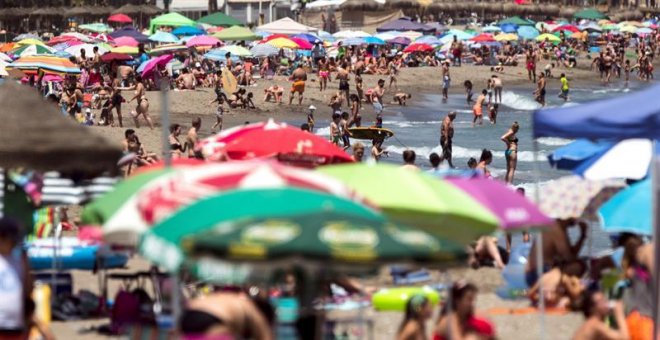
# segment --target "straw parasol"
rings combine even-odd
[[[417,0],[388,0],[386,4],[387,4],[388,7],[398,9],[410,9],[415,8],[415,9],[420,7],[420,5]]]
[[[114,7],[104,6],[92,6],[91,9],[91,14],[93,15],[100,16],[104,16],[108,15],[113,12],[115,8]]]
[[[79,7],[74,7],[70,8],[64,12],[64,16],[67,17],[85,16],[89,16],[92,12],[92,8],[87,6],[81,6]]]
[[[100,172],[115,169],[117,161],[121,156],[120,145],[116,145],[93,133],[88,129],[63,116],[59,110],[52,103],[44,101],[36,91],[26,86],[6,82],[0,89],[0,101],[4,106],[0,114],[1,120],[12,129],[5,129],[0,136],[0,167],[7,168],[24,167],[36,170],[49,171],[71,171]]]
[[[487,6],[486,12],[490,13],[491,14],[499,14],[503,12],[503,3],[497,2],[493,3],[488,3],[488,8]]]
[[[158,7],[154,5],[141,5],[140,8],[141,13],[145,15],[154,15],[159,14],[163,12],[163,10]]]
[[[573,16],[577,11],[578,10],[574,7],[564,7],[560,9],[560,12],[559,16],[565,18],[572,18]]]
[[[434,0],[432,4],[429,6],[429,10],[439,12],[448,10],[447,9],[447,3],[441,0]]]
[[[30,13],[30,16],[62,16],[65,10],[61,7],[41,7]]]
[[[502,12],[505,16],[509,16],[517,14],[519,14],[518,7],[520,6],[513,3],[504,3],[502,6]]]
[[[131,4],[127,4],[120,7],[113,11],[112,10],[112,14],[117,14],[121,13],[129,15],[140,14],[142,9],[141,10],[141,6]]]
[[[543,4],[541,5],[540,6],[540,12],[539,14],[547,16],[554,17],[558,16],[560,13],[560,7],[554,4]]]
[[[370,11],[382,9],[384,7],[382,3],[375,0],[348,0],[339,6],[340,10],[355,10]]]

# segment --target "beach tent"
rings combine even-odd
[[[534,26],[534,22],[533,21],[521,18],[518,16],[514,16],[501,20],[497,25],[501,26],[505,24],[511,24],[519,26]]]
[[[403,17],[384,24],[377,28],[377,32],[396,31],[413,31],[432,34],[437,30],[433,27],[413,21],[407,17]]]
[[[239,20],[226,14],[222,12],[218,12],[205,16],[201,18],[196,22],[203,23],[212,25],[217,26],[229,27],[243,24]]]
[[[261,38],[255,34],[249,29],[244,27],[238,26],[233,26],[213,34],[213,36],[221,40],[228,41],[251,40],[258,40]]]
[[[155,18],[150,21],[150,33],[154,34],[156,27],[161,26],[170,26],[174,27],[187,26],[195,26],[196,22],[176,12],[172,12],[159,16]]]
[[[299,23],[290,18],[286,17],[276,21],[263,25],[257,27],[257,30],[271,33],[276,34],[291,34],[289,35],[304,33],[317,33],[318,29],[313,27],[307,26]]]
[[[128,37],[132,38],[141,43],[145,43],[149,42],[149,37],[141,33],[132,27],[125,27],[123,28],[115,31],[108,34],[108,36],[113,37],[111,38],[116,39],[122,37]]]
[[[574,18],[579,19],[595,20],[606,19],[609,17],[596,9],[592,8],[588,9],[580,10],[574,14]]]

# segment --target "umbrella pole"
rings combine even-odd
[[[658,163],[660,160],[656,155],[657,149],[657,142],[653,141],[653,156],[654,154],[652,177],[652,208],[653,214],[652,219],[654,228],[653,237],[654,252],[653,279],[653,329],[653,339],[657,339],[660,309],[658,302],[660,299],[660,282],[659,278],[660,270],[660,263],[657,259],[660,254],[660,243],[658,239],[660,236],[660,209],[658,209],[658,195],[660,191],[659,185],[660,175],[660,167]]]
[[[543,233],[539,230],[536,235],[536,254],[535,254],[537,263],[536,265],[539,287],[539,303],[538,307],[540,312],[539,315],[539,329],[540,335],[539,339],[544,340],[545,336],[544,326],[545,322],[545,312],[544,291],[541,278],[543,274],[543,266],[544,266],[542,246],[543,238]],[[540,185],[539,173],[540,173],[538,161],[539,161],[538,157],[539,151],[538,143],[536,139],[534,139],[533,146],[533,151],[534,157],[533,161],[534,167],[535,197],[535,201],[537,205],[540,205]],[[532,254],[529,254],[529,258],[531,259]]]

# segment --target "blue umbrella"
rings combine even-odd
[[[621,232],[628,232],[643,235],[652,235],[652,223],[651,219],[652,213],[652,184],[650,178],[632,185],[628,188],[616,194],[599,209],[599,213],[601,217],[603,229],[608,232],[616,233]]]
[[[35,39],[41,41],[42,39],[38,36],[34,34],[30,33],[24,33],[17,36],[12,40],[15,41],[20,41],[26,39]]]
[[[363,40],[360,38],[348,38],[346,39],[341,40],[341,41],[344,46],[358,46],[364,44],[364,40]]]
[[[185,36],[204,35],[205,31],[199,28],[191,26],[181,26],[176,28],[176,29],[172,31],[172,34],[176,36]]]
[[[250,51],[254,57],[265,57],[270,56],[277,55],[279,51],[279,49],[278,49],[272,45],[268,44],[258,44],[250,49]]]
[[[459,40],[467,40],[473,37],[473,35],[464,31],[460,30],[452,29],[448,31],[443,36],[443,38],[448,37],[454,38],[452,37],[455,36]]]
[[[154,59],[155,58],[152,58],[148,60],[141,63],[138,67],[136,71],[138,73],[142,73],[142,72],[146,66],[150,61]]]
[[[440,44],[440,40],[437,37],[429,35],[428,35],[417,38],[414,42],[417,43],[422,43],[431,45],[435,45]]]
[[[305,40],[311,43],[313,43],[318,40],[322,40],[318,37],[312,34],[308,33],[300,33],[302,34],[297,34],[292,36],[292,38],[297,38]]]
[[[603,141],[595,142],[585,139],[579,139],[557,149],[547,156],[551,166],[555,167],[562,170],[573,170],[588,159],[611,148],[614,143]]]
[[[385,43],[385,41],[379,38],[371,36],[372,37],[366,37],[361,39],[367,44],[382,45],[386,44]]]
[[[507,33],[516,33],[518,29],[518,26],[514,24],[506,23],[508,24],[502,24],[500,27],[501,31]]]
[[[156,33],[150,36],[149,35],[149,40],[156,42],[163,43],[175,43],[179,42],[179,38],[178,38],[173,34],[167,32],[161,31],[157,31]]]
[[[483,27],[481,31],[484,32],[501,32],[502,30],[502,28],[495,26],[485,26],[487,27]]]
[[[540,34],[538,30],[536,28],[529,26],[522,26],[517,29],[517,32],[520,38],[524,39],[529,40],[536,38]]]

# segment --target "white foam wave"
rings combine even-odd
[[[407,149],[413,150],[418,157],[428,158],[430,154],[434,152],[438,154],[442,154],[442,150],[440,146],[430,147],[425,146],[419,147],[410,147],[408,148],[401,146],[392,145],[387,147],[386,150],[391,153],[397,154],[401,154]],[[474,149],[466,148],[454,145],[452,149],[452,157],[456,159],[467,159],[471,157],[478,159],[481,155],[482,149]],[[534,162],[534,151],[518,151],[518,162]],[[503,150],[491,150],[494,158],[505,158]],[[538,157],[538,161],[544,161],[547,157],[545,151],[540,151]]]
[[[330,127],[324,127],[322,128],[316,128],[315,130],[315,134],[321,136],[330,136]]]
[[[502,94],[502,100],[501,105],[506,106],[515,110],[519,110],[528,111],[540,109],[541,105],[534,100],[530,92],[530,96],[525,96],[508,91],[504,91]]]
[[[538,143],[551,146],[562,146],[571,143],[573,140],[561,138],[553,137],[545,137],[537,139]]]

